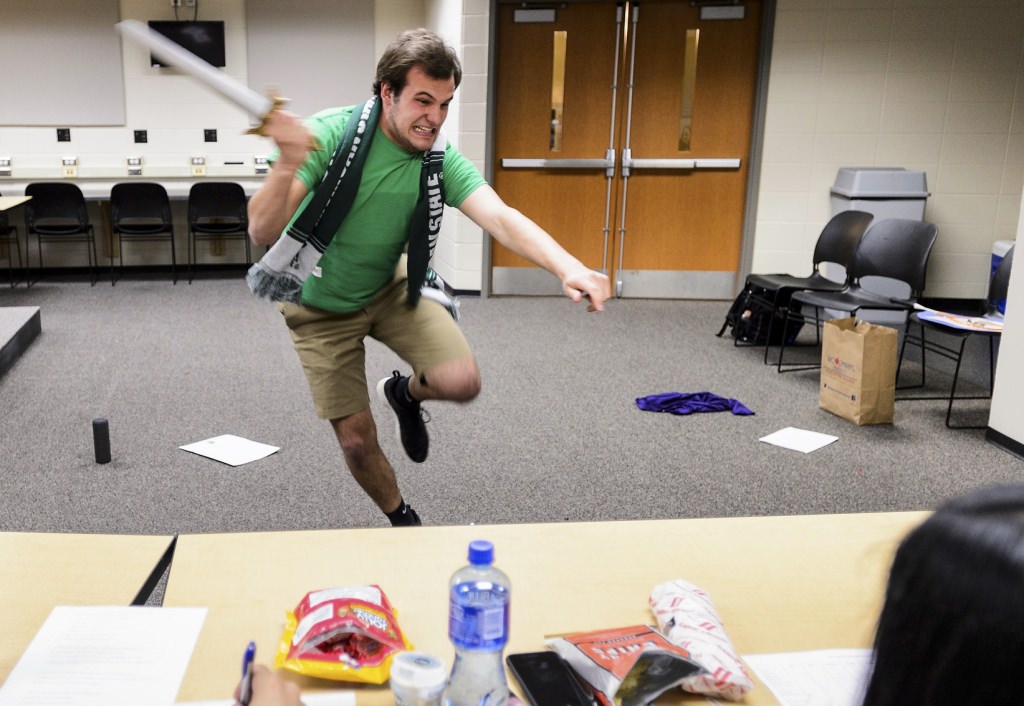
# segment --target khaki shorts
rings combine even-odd
[[[339,314],[290,303],[278,304],[289,328],[311,390],[318,417],[329,420],[348,416],[368,407],[370,399],[366,377],[364,340],[367,335],[386,345],[410,365],[417,376],[436,365],[470,355],[471,351],[459,327],[445,308],[433,300],[421,299],[416,307],[407,306],[407,280],[397,278],[364,309],[351,313]]]

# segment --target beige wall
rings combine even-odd
[[[374,0],[374,15],[376,46],[375,56],[379,56],[396,35],[407,29],[424,25],[425,19],[424,0]]]
[[[485,174],[487,113],[489,9],[489,0],[426,0],[427,26],[441,34],[457,51],[463,64],[463,80],[445,127],[450,139],[474,164]],[[455,288],[461,290],[481,290],[483,277],[484,238],[481,229],[455,209],[446,212],[442,233],[437,246],[433,265],[440,275]]]
[[[926,203],[925,218],[939,225],[939,237],[929,266],[928,295],[952,297],[984,297],[992,242],[1015,239],[1024,183],[1024,3],[1019,0],[778,0],[752,270],[804,272],[819,229],[831,214],[829,189],[839,167],[897,166],[926,172],[931,196]]]

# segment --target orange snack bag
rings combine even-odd
[[[565,659],[590,688],[598,703],[604,706],[645,706],[659,695],[693,675],[702,672],[702,668],[691,659],[688,651],[671,643],[651,626],[638,625],[619,628],[571,634],[547,639],[546,644]]]
[[[305,675],[336,680],[381,684],[387,681],[393,656],[412,647],[400,629],[395,612],[379,586],[368,585],[327,589],[309,592],[299,603],[295,610],[287,612],[285,626],[275,659],[275,666]]]

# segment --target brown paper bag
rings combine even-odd
[[[897,330],[850,318],[825,321],[824,326],[820,380],[819,407],[859,425],[892,423],[894,416],[895,383],[897,360]]]

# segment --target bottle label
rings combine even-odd
[[[451,588],[449,619],[449,637],[457,647],[472,649],[499,649],[507,643],[509,619],[509,594],[506,587],[488,582],[472,582],[457,585]]]

